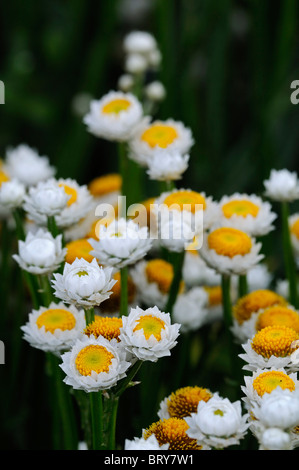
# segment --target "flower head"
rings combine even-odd
[[[181,324],[181,331],[182,333],[190,331],[194,331],[201,327],[206,322],[208,314],[207,304],[208,300],[208,295],[205,289],[201,286],[197,286],[192,288],[185,293],[183,293],[177,297],[176,301],[173,307],[173,313],[172,311],[173,320],[180,324]]]
[[[116,340],[110,341],[103,337],[95,338],[93,337],[83,336],[77,339],[70,350],[62,355],[62,363],[60,366],[66,375],[64,382],[75,389],[82,390],[86,392],[93,392],[110,389],[121,379],[125,377],[127,369],[132,365],[127,361],[123,349],[119,347]]]
[[[293,201],[299,199],[299,184],[298,177],[296,172],[291,172],[286,169],[278,170],[272,169],[270,173],[269,179],[264,181],[265,190],[265,195],[271,199],[277,201],[283,202],[284,201]]]
[[[169,450],[176,450],[180,451],[193,450],[201,450],[202,446],[197,443],[196,439],[189,437],[188,432],[188,425],[185,419],[175,418],[167,418],[169,419],[160,420],[156,422],[151,424],[148,428],[143,431],[143,435],[144,439],[148,439],[154,434],[160,446],[167,444],[169,445]]]
[[[142,437],[140,438],[135,437],[133,440],[130,440],[126,439],[125,442],[124,450],[130,450],[128,451],[137,450],[168,450],[169,448],[169,444],[163,444],[160,446],[158,441],[155,435],[153,434],[146,439]]]
[[[160,419],[167,419],[171,417],[180,418],[184,418],[191,415],[192,413],[196,413],[199,401],[203,400],[207,401],[214,395],[209,389],[197,386],[186,386],[178,389],[162,400],[159,408],[158,415]]]
[[[148,160],[148,167],[147,172],[151,180],[164,181],[169,181],[178,180],[182,178],[182,174],[187,170],[188,166],[189,158],[190,158],[188,154],[184,155],[177,153],[170,153],[167,149],[159,148],[153,154],[152,158]]]
[[[175,323],[171,324],[170,315],[159,310],[156,306],[148,309],[144,310],[137,306],[136,308],[131,308],[129,315],[122,317],[123,325],[121,328],[119,337],[124,347],[134,356],[143,361],[147,361],[156,362],[159,358],[170,355],[170,351],[177,343],[177,338],[179,334],[180,325]]]
[[[11,180],[2,183],[0,187],[0,204],[5,208],[12,210],[21,206],[23,202],[25,195],[25,187],[22,183],[17,180]]]
[[[58,273],[54,273],[54,280],[52,280],[52,284],[55,291],[55,296],[67,303],[90,308],[91,307],[99,305],[111,295],[111,290],[116,281],[112,277],[112,268],[101,268],[95,259],[90,262],[83,259],[77,259],[71,264],[65,263],[63,274]]]
[[[18,254],[12,255],[22,269],[34,274],[48,274],[54,272],[60,266],[64,259],[66,251],[62,246],[62,234],[54,238],[49,232],[39,228],[35,234],[29,232],[24,241],[20,240],[18,242]]]
[[[62,302],[58,303],[53,302],[47,307],[41,307],[37,310],[33,310],[29,315],[28,322],[20,328],[24,334],[23,338],[33,347],[48,352],[52,352],[58,354],[69,349],[77,338],[81,336],[86,324],[84,311],[77,309],[73,306],[66,307]]]

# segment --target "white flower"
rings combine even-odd
[[[33,310],[29,315],[28,322],[20,328],[24,333],[23,337],[31,346],[44,351],[58,354],[70,348],[76,339],[81,336],[86,324],[84,310],[78,310],[73,306],[66,307],[62,302],[58,303],[53,302],[47,307],[41,307],[37,310]]]
[[[146,439],[142,438],[133,437],[135,438],[132,440],[125,439],[125,443],[124,450],[134,451],[135,450],[168,450],[169,446],[169,444],[165,444],[160,446],[155,435],[153,434]]]
[[[163,100],[165,98],[166,94],[166,90],[163,84],[159,81],[155,80],[147,85],[145,88],[145,93],[147,98],[152,101],[155,102],[159,102]]]
[[[273,276],[273,274],[269,271],[268,266],[265,265],[267,264],[260,263],[251,268],[247,273],[247,278],[248,288],[249,292],[255,291],[259,289],[269,289]]]
[[[167,181],[178,180],[182,178],[182,174],[187,170],[188,166],[189,159],[189,155],[182,155],[178,153],[170,153],[169,151],[162,149],[156,149],[151,159],[148,160],[148,168],[147,173],[152,180],[163,181]]]
[[[112,268],[106,268],[100,267],[95,259],[90,262],[88,262],[82,258],[80,259],[77,258],[72,264],[65,263],[63,274],[58,273],[54,273],[54,280],[52,280],[53,287],[55,290],[55,295],[59,298],[67,303],[81,306],[89,308],[95,306],[100,305],[100,303],[109,298],[111,294],[111,289],[116,282],[112,277]]]
[[[220,216],[219,225],[227,227],[234,227],[246,232],[255,237],[265,235],[274,229],[273,222],[278,216],[272,210],[270,203],[264,201],[259,197],[253,194],[252,195],[236,193],[231,196],[223,196],[219,202]]]
[[[220,274],[213,269],[209,267],[200,255],[198,250],[191,251],[187,250],[185,254],[183,268],[182,272],[184,281],[185,281],[187,286],[192,287],[198,285],[215,286],[221,284],[221,278]]]
[[[299,425],[299,389],[292,391],[288,389],[282,389],[278,387],[270,393],[265,393],[262,397],[259,403],[260,404],[254,403],[251,410],[255,418],[259,420],[265,427],[274,427],[287,430]]]
[[[131,91],[134,85],[134,77],[130,74],[125,73],[120,76],[118,80],[118,86],[119,90],[125,93]]]
[[[116,268],[121,268],[128,265],[133,264],[144,257],[152,246],[152,240],[149,238],[148,227],[139,227],[139,225],[132,220],[128,220],[121,218],[110,223],[107,227],[103,225],[100,226],[99,235],[99,240],[89,239],[89,241],[93,248],[91,254],[97,258],[101,264],[112,266]]]
[[[132,31],[126,35],[124,39],[123,44],[124,51],[128,54],[136,53],[143,54],[147,54],[156,49],[157,47],[156,39],[154,37],[151,33],[144,31]]]
[[[191,148],[194,142],[191,130],[185,126],[182,122],[176,121],[172,119],[168,119],[164,121],[159,120],[151,121],[151,117],[144,117],[136,128],[129,142],[129,157],[142,166],[146,167],[158,148],[166,149],[171,153],[177,153],[181,155],[188,155]]]
[[[78,390],[83,390],[87,393],[110,389],[121,379],[126,376],[126,372],[131,364],[126,361],[126,355],[123,349],[118,346],[117,340],[113,339],[109,341],[101,336],[96,339],[92,334],[90,337],[84,335],[77,339],[73,345],[71,350],[65,353],[61,356],[62,362],[60,366],[66,375],[64,382],[69,385]]]
[[[98,137],[114,141],[127,141],[131,136],[137,125],[140,121],[143,115],[142,105],[134,95],[130,93],[126,93],[119,91],[111,91],[99,100],[92,100],[90,104],[90,109],[88,114],[84,117],[83,121],[87,126],[89,132]]]
[[[209,266],[214,269],[219,273],[229,275],[236,274],[240,275],[245,274],[263,259],[264,255],[260,254],[261,247],[261,243],[257,243],[255,239],[243,231],[229,227],[212,228],[209,232],[204,233],[202,248],[200,250],[200,254]]]
[[[142,74],[146,71],[148,67],[148,63],[146,59],[142,54],[138,53],[130,53],[125,59],[125,63],[124,68],[127,73],[134,75]]]
[[[6,155],[5,166],[8,173],[12,179],[16,179],[28,187],[36,184],[40,181],[44,181],[52,177],[56,170],[50,166],[48,157],[42,156],[39,155],[36,150],[24,144],[22,144],[14,148],[8,149]]]
[[[206,402],[201,400],[198,405],[197,413],[192,413],[190,417],[186,417],[185,420],[190,428],[186,431],[189,437],[197,440],[199,444],[203,442],[211,447],[221,449],[233,445],[239,444],[239,441],[243,438],[247,431],[249,426],[248,420],[249,414],[242,415],[241,401],[237,401],[233,403],[226,398],[222,398],[216,395]]]
[[[52,179],[40,182],[35,186],[29,188],[28,193],[25,197],[23,208],[33,220],[40,221],[45,221],[47,217],[59,215],[63,209],[65,209],[70,196],[65,191],[63,186],[59,186],[56,180]]]
[[[54,238],[50,232],[40,229],[35,233],[28,233],[24,241],[20,240],[18,242],[18,254],[12,255],[22,269],[34,274],[49,274],[56,270],[64,260],[64,258],[67,250],[62,247],[62,234]]]
[[[144,310],[137,306],[136,308],[131,308],[129,315],[122,317],[123,325],[121,328],[119,337],[125,349],[141,361],[147,361],[156,362],[159,358],[170,355],[170,350],[177,344],[176,340],[179,334],[180,325],[175,323],[171,324],[170,315],[159,310],[156,306],[148,309]]]
[[[268,451],[275,450],[292,450],[292,442],[290,434],[278,428],[273,427],[264,430],[259,437],[260,446],[260,450],[264,450]]]
[[[14,209],[22,206],[25,194],[25,187],[22,183],[15,179],[14,180],[3,182],[0,187],[0,204],[5,208],[10,209]]]
[[[60,178],[56,180],[51,179],[45,183],[41,183],[35,188],[30,189],[23,208],[27,211],[28,217],[40,226],[46,226],[48,221],[48,216],[55,216],[55,220],[58,227],[62,229],[68,228],[85,218],[95,203],[86,185],[80,185],[74,180],[70,178]]]
[[[178,296],[174,305],[173,310],[172,316],[174,321],[181,324],[181,331],[182,333],[190,331],[194,331],[201,327],[207,320],[208,313],[207,304],[208,295],[204,288],[199,286],[191,288],[189,291]]]
[[[270,173],[269,179],[264,181],[265,191],[265,195],[271,199],[277,201],[281,202],[286,201],[290,202],[299,199],[299,184],[298,177],[296,172],[290,172],[289,170],[285,169],[278,170],[272,169]]]

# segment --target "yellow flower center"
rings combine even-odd
[[[249,320],[252,314],[256,312],[261,309],[276,305],[287,305],[287,301],[283,297],[272,291],[267,289],[261,289],[252,292],[240,298],[233,308],[233,314],[236,320],[241,324],[245,321]]]
[[[199,401],[203,401],[207,402],[212,396],[212,393],[208,389],[195,386],[187,386],[179,389],[171,394],[167,401],[167,405],[168,411],[170,417],[183,418],[192,414],[190,413],[196,413]]]
[[[235,215],[245,217],[249,215],[255,217],[258,215],[259,211],[259,206],[248,200],[244,199],[240,200],[233,200],[228,202],[222,206],[222,210],[225,217],[228,218],[232,217],[235,213]]]
[[[67,250],[65,258],[65,261],[70,264],[72,264],[75,260],[77,258],[81,259],[82,258],[86,260],[87,262],[91,262],[93,260],[93,256],[89,253],[93,249],[87,239],[79,239],[70,242],[66,244],[66,248]]]
[[[164,203],[166,205],[170,208],[172,207],[178,210],[185,210],[190,211],[194,213],[199,210],[206,208],[206,202],[205,197],[198,193],[194,191],[188,190],[184,191],[180,191],[174,192],[170,194],[165,198]]]
[[[120,329],[122,326],[122,319],[115,317],[102,317],[96,314],[94,321],[92,322],[85,328],[84,333],[88,336],[92,335],[96,337],[102,336],[109,340],[115,339],[119,340]]]
[[[209,306],[214,306],[222,304],[222,287],[220,286],[204,286],[204,290],[207,292],[209,300]]]
[[[0,188],[2,184],[2,183],[7,182],[11,179],[9,177],[3,170],[0,170]]]
[[[165,322],[159,318],[154,316],[155,315],[143,315],[137,320],[137,324],[133,331],[137,331],[142,329],[145,337],[148,340],[152,334],[159,342],[161,339],[161,331],[166,328],[165,327]]]
[[[184,419],[174,418],[168,418],[170,419],[161,420],[151,425],[144,431],[143,435],[144,439],[148,439],[152,435],[154,434],[160,446],[165,444],[169,444],[169,450],[200,450],[201,446],[197,444],[197,440],[189,437],[186,432],[189,427]]]
[[[294,234],[299,240],[299,217],[292,225],[290,229],[292,234]]]
[[[172,264],[162,259],[155,259],[148,261],[145,270],[145,272],[148,282],[152,282],[156,283],[160,291],[164,294],[168,293],[172,282],[174,273],[173,272],[173,268]],[[184,289],[184,284],[185,283],[181,282],[180,292]]]
[[[54,333],[55,330],[59,329],[63,331],[70,330],[74,328],[76,324],[76,320],[74,316],[70,311],[62,309],[48,309],[42,313],[36,320],[36,324],[38,328],[45,327],[45,331],[49,332]]]
[[[84,271],[79,271],[75,274],[79,277],[86,276],[88,276],[88,272],[83,270]]]
[[[112,192],[119,191],[122,186],[122,180],[121,175],[112,173],[94,179],[90,182],[88,186],[90,193],[94,196],[101,196]]]
[[[96,372],[98,374],[102,372],[106,372],[107,373],[114,357],[114,355],[104,347],[100,345],[88,345],[79,352],[76,358],[75,364],[78,371],[81,375],[86,376],[91,375],[92,371]]]
[[[234,256],[241,255],[243,256],[249,253],[252,247],[252,242],[250,237],[246,233],[234,228],[220,228],[211,232],[208,236],[208,244],[209,248],[215,250],[217,254],[233,258]]]
[[[109,102],[103,106],[102,111],[105,114],[118,114],[123,111],[125,111],[131,106],[131,102],[127,99],[122,98],[118,99],[114,99]]]
[[[177,130],[173,126],[164,124],[152,124],[148,129],[144,131],[141,137],[142,140],[147,143],[150,147],[154,148],[154,147],[158,146],[162,148],[166,148],[173,143],[178,136]]]
[[[251,342],[252,348],[255,352],[265,358],[269,358],[272,356],[280,357],[284,357],[288,356],[293,353],[298,346],[294,347],[294,342],[298,340],[299,336],[298,333],[291,328],[285,326],[273,325],[264,328],[256,333]]]
[[[71,197],[68,199],[67,206],[71,206],[72,204],[76,202],[77,198],[77,193],[76,189],[70,186],[63,183],[60,183],[59,186],[64,188],[65,193],[69,196]]]
[[[254,379],[253,383],[253,387],[259,396],[263,396],[265,392],[266,393],[270,393],[279,386],[283,389],[287,389],[291,391],[295,391],[295,384],[291,377],[285,373],[281,371],[267,371],[262,373]]]
[[[282,306],[273,306],[275,307],[270,307],[264,310],[259,316],[256,325],[256,329],[259,330],[268,326],[277,325],[284,325],[293,329],[297,332],[299,332],[299,314],[294,310],[290,308]]]

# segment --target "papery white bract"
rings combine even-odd
[[[277,201],[283,202],[284,201],[290,202],[299,199],[299,182],[298,177],[296,172],[290,172],[289,170],[285,169],[278,170],[272,169],[270,173],[269,179],[264,181],[265,191],[265,195],[271,199]]]

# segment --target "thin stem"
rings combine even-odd
[[[247,276],[246,274],[244,275],[240,275],[238,279],[239,285],[239,297],[241,297],[245,296],[248,292],[248,287]]]
[[[129,385],[132,380],[139,370],[141,366],[143,363],[143,361],[137,361],[130,369],[126,377],[121,381],[119,383],[116,387],[114,393],[114,397],[120,397]]]
[[[23,220],[22,215],[19,209],[15,209],[13,212],[13,216],[15,221],[16,226],[16,230],[17,236],[19,240],[24,240],[25,238],[25,232],[23,224]]]
[[[175,258],[176,258],[173,263],[174,274],[169,293],[168,300],[166,306],[166,312],[170,313],[171,314],[175,303],[176,301],[180,286],[180,285],[182,278],[182,271],[185,255],[185,250],[181,251],[183,252],[175,253]]]
[[[121,267],[120,273],[121,289],[120,310],[120,316],[127,316],[128,314],[128,267],[126,266],[122,268]]]
[[[118,411],[119,399],[120,398],[111,396],[109,399],[111,403],[110,403],[109,424],[108,446],[108,450],[115,450],[116,442],[115,444],[116,429],[117,415]]]
[[[95,314],[94,309],[92,306],[90,309],[85,309],[85,313],[86,325],[87,325],[93,322],[95,318]]]
[[[50,233],[51,233],[54,238],[58,236],[60,232],[59,231],[56,223],[55,216],[48,216],[48,229]]]
[[[226,327],[227,330],[229,330],[232,324],[232,313],[231,302],[230,289],[230,285],[231,281],[230,276],[224,275],[222,275],[222,298],[223,308],[224,320]]]
[[[102,391],[96,392],[90,392],[90,402],[91,414],[92,436],[92,440],[93,450],[102,450],[103,448],[103,402]]]
[[[41,275],[39,276],[40,282],[40,288],[43,299],[43,302],[45,306],[49,306],[50,304],[53,300],[52,292],[50,283],[47,275]]]
[[[296,269],[294,257],[291,242],[289,226],[289,208],[287,202],[282,202],[281,207],[282,226],[283,248],[284,259],[286,275],[289,283],[289,298],[290,302],[294,307],[298,308],[298,299],[297,284]]]

